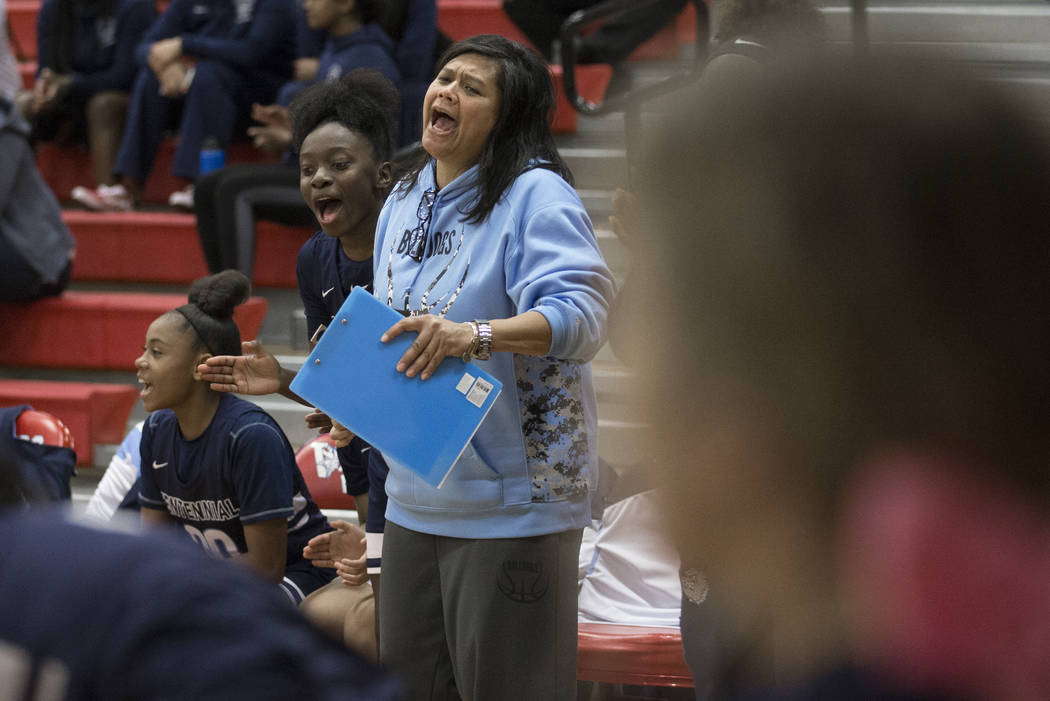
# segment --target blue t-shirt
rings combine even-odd
[[[167,511],[195,541],[210,552],[227,557],[247,552],[243,525],[276,518],[286,519],[288,523],[287,566],[303,561],[302,550],[309,539],[327,530],[327,521],[312,499],[295,461],[292,448],[277,423],[256,405],[232,395],[222,395],[214,417],[202,435],[190,442],[183,438],[176,417],[171,410],[157,411],[148,418],[143,429],[141,444],[141,475],[140,500],[143,506]]]
[[[61,698],[65,701],[150,701],[156,699],[193,699],[197,701],[274,701],[293,699],[390,701],[401,698],[394,680],[316,629],[276,590],[242,567],[233,567],[203,555],[195,548],[161,533],[135,534],[99,530],[72,523],[58,511],[28,512],[12,509],[0,513],[0,666],[4,670],[0,684],[21,699]]]

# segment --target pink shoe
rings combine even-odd
[[[194,185],[189,185],[181,190],[177,190],[170,195],[168,199],[168,205],[174,208],[187,211],[192,211],[194,206]]]
[[[71,194],[71,198],[86,208],[93,211],[126,212],[134,211],[134,204],[131,196],[123,186],[118,184],[110,186],[102,185],[95,189],[79,186],[75,187]]]

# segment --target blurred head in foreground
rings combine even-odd
[[[703,114],[684,108],[656,150],[641,198],[651,234],[641,286],[651,306],[634,322],[639,349],[651,359],[641,393],[653,431],[652,448],[666,468],[674,526],[683,558],[708,573],[746,636],[772,655],[781,681],[810,676],[832,667],[865,666],[902,684],[981,697],[1024,698],[1049,689],[1050,553],[1050,238],[1048,228],[1050,154],[1039,127],[987,84],[926,66],[881,62],[866,66],[842,62],[786,66],[760,90]]]

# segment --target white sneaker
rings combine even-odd
[[[184,188],[171,193],[168,199],[168,205],[174,208],[192,211],[194,206],[194,185],[189,185]]]
[[[131,196],[123,186],[118,184],[110,186],[102,185],[94,189],[81,186],[77,186],[72,190],[71,198],[89,210],[96,211],[128,212],[134,210],[134,204]]]

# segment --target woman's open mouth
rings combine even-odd
[[[446,113],[436,108],[432,108],[430,126],[433,131],[440,134],[446,134],[451,132],[456,128],[457,124],[456,120]]]

